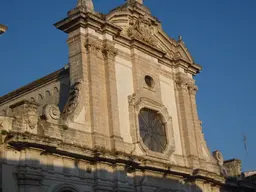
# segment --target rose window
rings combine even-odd
[[[139,117],[139,125],[140,135],[142,139],[144,144],[151,150],[157,152],[162,152],[165,150],[167,143],[165,124],[166,123],[163,123],[162,119],[159,113],[156,111],[144,108],[140,110]]]

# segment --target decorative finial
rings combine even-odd
[[[8,28],[5,26],[1,24],[0,25],[0,35],[4,33],[5,33]]]
[[[138,3],[143,4],[143,0],[128,0],[128,3],[133,3],[137,2]]]
[[[179,41],[182,41],[183,40],[182,36],[179,35],[178,38]]]
[[[94,7],[93,2],[92,0],[78,0],[77,7],[85,8],[87,10],[85,11],[89,11],[93,12],[94,11]]]

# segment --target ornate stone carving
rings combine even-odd
[[[183,84],[184,85],[188,86],[189,80],[188,82],[188,78],[185,73],[180,72],[176,74],[175,79],[176,84],[181,85]]]
[[[135,105],[136,99],[136,95],[134,92],[133,94],[128,96],[128,101],[130,105]]]
[[[129,26],[126,30],[125,33],[128,37],[138,39],[148,43],[154,46],[156,45],[156,40],[154,36],[155,33],[154,28],[151,21],[147,19],[141,17],[139,18],[132,18],[129,22]]]
[[[91,53],[91,54],[101,58],[103,54],[102,53],[102,45],[99,41],[95,40],[88,39],[85,44],[85,46],[87,53]]]
[[[65,107],[64,108],[63,115],[65,116],[69,115],[73,113],[78,104],[79,98],[81,94],[81,92],[82,80],[78,80],[71,88],[71,91],[70,92],[68,101]]]
[[[195,95],[198,89],[198,88],[195,84],[194,80],[188,77],[185,73],[180,72],[178,73],[177,73],[174,79],[177,85],[177,89],[178,88],[185,91],[189,91],[190,94]]]
[[[128,3],[134,3],[139,2],[137,3],[143,4],[143,0],[128,0]]]
[[[94,11],[94,7],[93,2],[92,0],[78,0],[77,5],[77,7],[80,7],[86,9],[86,11]]]
[[[217,150],[218,151],[214,151],[213,153],[213,157],[217,160],[218,164],[222,166],[223,164],[223,157],[221,152]]]
[[[26,113],[25,120],[27,124],[28,124],[31,129],[33,129],[37,126],[38,120],[38,116],[37,107],[32,106],[34,107],[29,107]]]
[[[189,91],[191,95],[196,95],[197,91],[198,91],[198,87],[195,85],[189,87]]]
[[[106,43],[103,48],[102,52],[104,57],[108,59],[112,59],[113,60],[117,54],[117,51],[114,47],[114,46],[107,43]]]
[[[189,84],[188,77],[187,78],[186,74],[180,72],[178,73],[177,73],[174,79],[177,85],[177,88],[182,90],[184,91],[188,91],[188,82]]]
[[[223,156],[221,152],[217,150],[218,151],[214,151],[213,153],[213,156],[216,160],[220,169],[220,173],[225,176],[227,176],[227,170],[225,166],[224,165],[224,160]]]
[[[58,120],[60,117],[60,111],[58,106],[54,105],[45,105],[43,109],[43,115],[45,116],[46,120]]]

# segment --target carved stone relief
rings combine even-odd
[[[47,121],[55,123],[53,122],[56,122],[59,118],[60,120],[60,116],[61,114],[58,106],[54,105],[45,105],[43,109],[43,114]]]
[[[28,124],[31,129],[35,129],[37,125],[39,118],[38,112],[37,110],[37,106],[33,105],[30,105],[30,107],[29,105],[25,114],[25,120],[27,124]]]
[[[12,110],[14,118],[14,125],[18,130],[23,131],[27,131],[31,132],[31,131],[35,132],[38,124],[39,120],[38,108],[39,104],[32,102],[26,101],[28,100],[23,100],[9,107],[12,109]]]
[[[139,18],[131,18],[129,21],[129,25],[127,28],[123,33],[129,37],[132,38],[138,39],[145,42],[150,44],[154,46],[155,44],[156,46],[156,38],[154,37],[155,33],[155,30],[153,25],[151,21],[148,19],[141,17]]]
[[[79,99],[81,96],[81,92],[82,80],[80,80],[76,82],[71,88],[71,90],[68,101],[65,107],[64,108],[63,115],[66,116],[67,116],[73,113],[78,104]]]

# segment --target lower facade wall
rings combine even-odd
[[[138,170],[134,170],[133,172],[129,173],[122,171],[111,172],[108,170],[94,170],[90,173],[80,173],[80,177],[76,174],[58,173],[52,170],[44,170],[41,168],[37,168],[24,165],[18,165],[2,164],[2,192],[99,192],[108,191],[137,192],[170,192],[174,191],[187,192],[219,192],[218,187],[214,186],[210,183],[203,182],[201,188],[193,182],[187,182],[182,178],[178,179],[176,175],[166,175],[159,173],[150,172]]]

